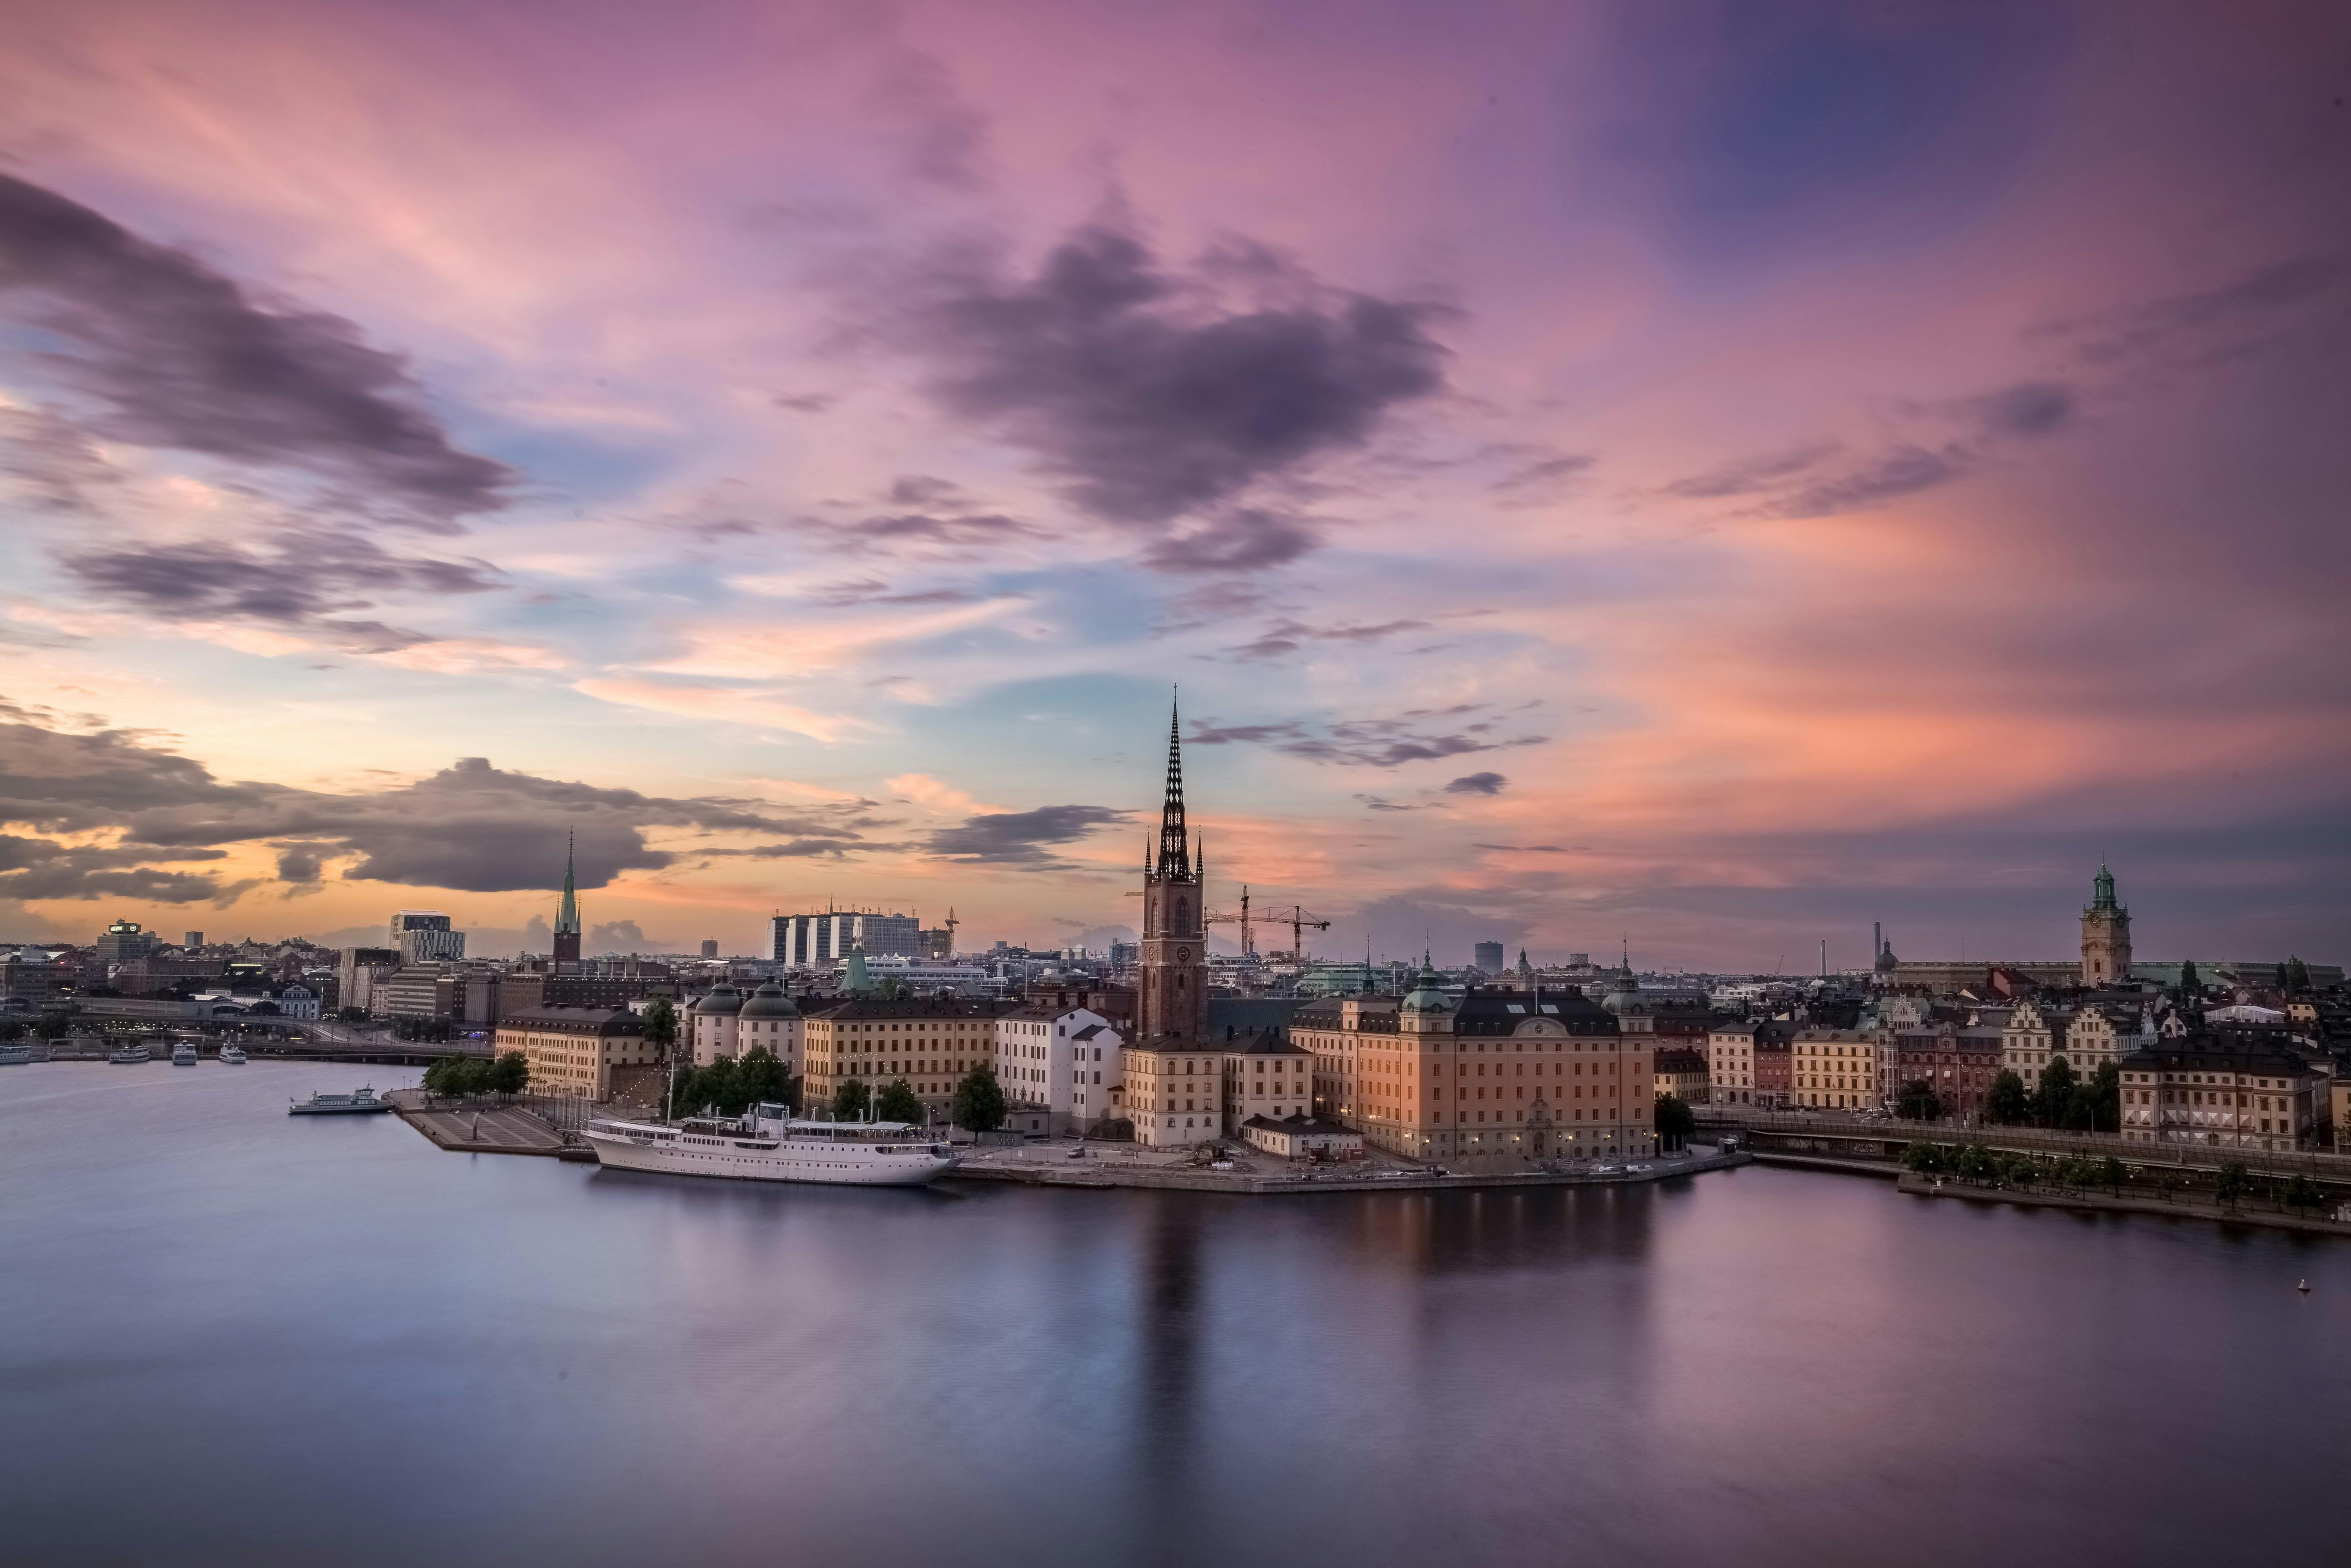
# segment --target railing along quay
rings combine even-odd
[[[2235,1162],[2253,1171],[2309,1175],[2313,1177],[2351,1184],[2351,1155],[2317,1150],[2273,1151],[2223,1145],[2127,1140],[2116,1135],[1972,1122],[1912,1122],[1891,1118],[1820,1116],[1803,1113],[1692,1107],[1700,1129],[1733,1130],[1771,1136],[1891,1145],[1887,1158],[1898,1158],[1900,1148],[1915,1142],[1951,1145],[1974,1144],[2002,1151],[2116,1158],[2127,1165],[2213,1171]]]

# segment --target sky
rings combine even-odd
[[[2143,956],[2346,958],[2350,792],[2351,11],[2337,5],[1339,4],[160,4],[0,0],[0,940],[87,939],[118,915],[176,933],[360,940],[397,907],[444,908],[491,953],[541,942],[571,839],[591,948],[761,947],[767,915],[837,904],[956,915],[964,945],[1102,943],[1130,925],[1175,704],[1216,906],[1305,906],[1318,954],[1623,951],[1645,967],[1797,971],[1866,963],[1873,920],[1906,958],[2065,956],[2101,856],[2115,867]]]

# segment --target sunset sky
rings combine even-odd
[[[2065,956],[2101,854],[2115,865],[2144,956],[2345,959],[2351,712],[2351,7],[2314,5],[1182,5],[56,4],[0,0],[0,939],[88,938],[114,915],[219,935],[350,936],[402,905],[445,908],[496,953],[550,915],[569,830],[598,946],[758,946],[766,915],[838,901],[959,915],[966,942],[1100,943],[1127,922],[1176,687],[1215,903],[1303,904],[1334,920],[1318,950],[1468,956],[1472,939],[1698,968],[1863,964],[1874,918],[1905,957]]]

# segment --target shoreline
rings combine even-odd
[[[2090,1189],[2082,1191],[1979,1186],[1904,1171],[1896,1183],[1898,1193],[1926,1198],[1954,1198],[1980,1203],[2172,1218],[2257,1227],[2314,1235],[2351,1238],[2351,1223],[2317,1217],[2245,1207],[2231,1210],[2210,1201],[2175,1201]]]

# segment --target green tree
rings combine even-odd
[[[1996,1158],[1980,1145],[1960,1145],[1952,1159],[1952,1171],[1962,1179],[1975,1181],[1990,1179],[1998,1174]]]
[[[2215,1182],[2215,1196],[2234,1213],[2241,1199],[2252,1190],[2252,1181],[2247,1167],[2242,1162],[2231,1161],[2221,1166]]]
[[[2193,1004],[2201,995],[2201,984],[2198,970],[2192,960],[2182,962],[2179,989],[2183,1004]]]
[[[736,1071],[736,1086],[743,1096],[745,1108],[758,1103],[780,1103],[790,1113],[797,1113],[799,1099],[799,1081],[790,1075],[781,1061],[764,1046],[755,1048],[742,1057]]]
[[[1654,1124],[1661,1148],[1670,1151],[1683,1148],[1697,1127],[1697,1121],[1691,1106],[1677,1095],[1668,1093],[1656,1096]]]
[[[874,1101],[875,1120],[922,1124],[925,1122],[925,1107],[907,1079],[899,1076],[880,1090]]]
[[[2102,1161],[2100,1172],[2100,1184],[2118,1194],[2121,1187],[2128,1178],[2127,1169],[2120,1160],[2112,1156],[2107,1156]]]
[[[2042,1081],[2032,1100],[2032,1117],[2036,1124],[2045,1126],[2064,1126],[2073,1114],[2076,1085],[2076,1078],[2065,1056],[2061,1052],[2053,1055],[2042,1075]]]
[[[2314,1208],[2321,1206],[2325,1200],[2319,1188],[2307,1175],[2298,1173],[2289,1183],[2283,1198],[2288,1206],[2297,1208]]]
[[[832,1103],[833,1118],[841,1121],[858,1121],[865,1119],[872,1099],[870,1088],[863,1081],[851,1078],[837,1085]]]
[[[2119,1065],[2109,1060],[2100,1064],[2087,1083],[2077,1094],[2077,1103],[2085,1124],[2093,1131],[2115,1132],[2119,1130],[2120,1110]]]
[[[1008,1113],[1006,1097],[991,1063],[983,1063],[968,1071],[956,1086],[952,1102],[953,1124],[975,1134],[992,1132],[1003,1124]]]
[[[1918,1121],[1932,1121],[1939,1119],[1944,1110],[1927,1080],[1913,1080],[1902,1085],[1896,1101],[1896,1113],[1901,1118]]]
[[[2021,1076],[2012,1070],[2003,1070],[1997,1076],[1990,1092],[1986,1111],[1986,1119],[1995,1124],[2012,1124],[2027,1122],[2031,1114],[2030,1099]]]
[[[652,1047],[658,1061],[668,1061],[678,1039],[678,1016],[671,998],[657,996],[649,1002],[643,1015],[643,1039]]]
[[[489,1073],[489,1088],[502,1096],[511,1096],[522,1093],[527,1089],[529,1079],[529,1067],[527,1056],[521,1051],[508,1051],[498,1056],[491,1066]]]
[[[1924,1141],[1914,1141],[1906,1147],[1902,1155],[1902,1162],[1906,1168],[1917,1173],[1930,1175],[1942,1173],[1949,1164],[1941,1146]]]

